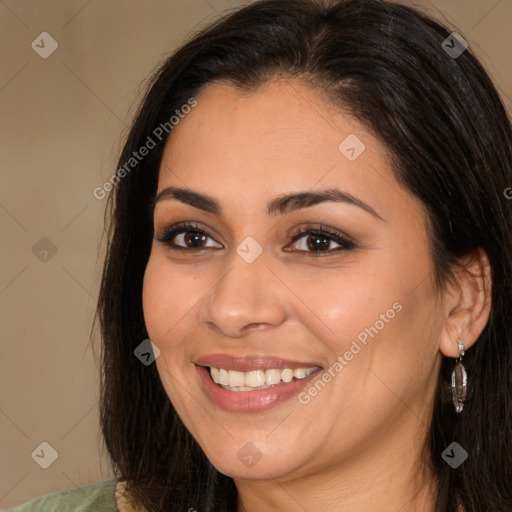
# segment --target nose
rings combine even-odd
[[[210,328],[225,336],[236,338],[240,337],[250,330],[259,330],[280,325],[286,318],[286,312],[285,287],[268,267],[268,263],[263,252],[253,263],[247,263],[235,251],[209,294],[202,303],[200,313],[200,321]]]

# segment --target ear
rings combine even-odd
[[[492,286],[491,268],[486,252],[481,248],[477,248],[460,260],[460,265],[454,269],[453,283],[449,283],[444,293],[443,308],[445,320],[439,341],[439,349],[445,356],[454,358],[458,356],[457,338],[461,339],[467,350],[475,343],[488,322],[491,308]]]

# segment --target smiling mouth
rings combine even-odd
[[[247,372],[211,367],[207,368],[214,383],[226,390],[231,391],[252,391],[265,389],[303,379],[320,368],[316,365],[315,367],[291,369],[291,368],[278,369],[256,370]]]

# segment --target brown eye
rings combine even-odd
[[[332,241],[330,238],[323,235],[315,234],[311,234],[306,239],[306,244],[309,249],[314,250],[324,251],[329,249],[330,244]]]
[[[355,248],[355,244],[340,233],[333,231],[329,228],[325,227],[315,228],[317,229],[309,228],[304,229],[294,235],[293,240],[294,244],[299,246],[297,250],[313,253],[330,253],[342,250],[347,250]],[[339,246],[333,248],[331,245],[333,243]],[[295,243],[299,240],[299,244]]]
[[[207,235],[197,231],[188,231],[183,235],[183,239],[185,243],[188,247],[204,246],[206,241]]]
[[[188,224],[175,226],[165,231],[162,236],[157,238],[158,241],[167,245],[171,248],[177,250],[196,249],[211,248],[213,245],[207,245],[208,239],[213,239],[209,233],[195,225]]]
[[[340,233],[333,231],[329,228],[322,226],[321,227],[304,229],[294,235],[292,243],[299,246],[293,250],[311,255],[320,255],[326,253],[330,254],[337,251],[353,249],[356,245]],[[204,229],[195,224],[180,224],[167,229],[157,240],[175,250],[197,250],[217,248],[222,248],[222,245],[216,243],[211,235]],[[333,243],[339,247],[331,247]],[[287,247],[285,251],[291,251]],[[210,239],[213,243],[209,244]]]

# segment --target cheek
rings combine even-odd
[[[146,326],[150,339],[158,346],[173,339],[177,339],[176,334],[179,330],[181,321],[193,305],[196,298],[190,286],[187,286],[186,280],[180,272],[167,263],[157,254],[155,257],[152,253],[149,259],[144,276],[142,296],[144,317]]]
[[[159,277],[158,268],[154,263],[154,259],[150,256],[144,276],[142,297],[144,318],[146,326],[150,339],[154,342],[160,338],[164,326],[162,325],[163,313],[167,308],[167,303],[170,298],[165,292],[167,287]]]
[[[341,269],[337,272],[315,278],[304,272],[299,276],[286,276],[287,283],[295,279],[293,287],[294,293],[306,307],[302,319],[311,318],[307,325],[309,329],[314,331],[329,348],[339,355],[350,349],[351,342],[356,339],[363,343],[384,331],[400,316],[401,304],[396,299],[403,295],[400,291],[400,283],[393,280],[389,275],[386,282],[381,270],[377,271],[366,266],[361,270]],[[315,325],[319,326],[317,331]]]
[[[339,378],[334,378],[335,386],[347,402],[347,394],[356,390],[362,392],[357,396],[367,396],[369,402],[397,402],[397,396],[414,395],[432,380],[437,358],[436,339],[439,329],[435,314],[434,292],[428,280],[415,288],[409,284],[415,280],[405,272],[408,267],[402,265],[399,272],[392,264],[372,267],[366,266],[363,272],[347,273],[342,277],[323,281],[323,286],[301,287],[300,294],[306,304],[312,304],[323,322],[322,341],[329,349],[329,360],[332,374]]]
[[[144,318],[149,338],[160,350],[160,354],[155,361],[160,378],[170,400],[180,413],[184,415],[183,397],[181,392],[186,386],[183,380],[185,343],[181,341],[185,339],[187,313],[191,310],[195,297],[186,293],[189,288],[185,285],[183,274],[175,269],[158,254],[152,254],[149,259],[144,276],[142,295]]]

